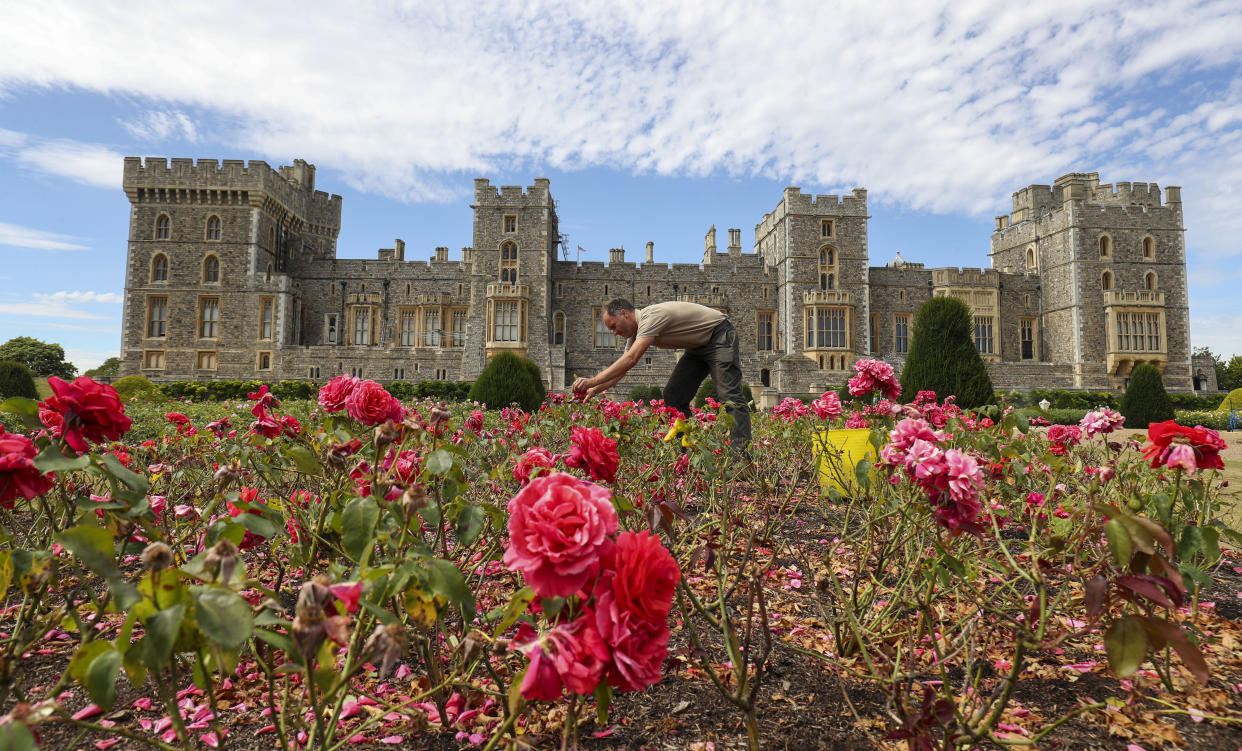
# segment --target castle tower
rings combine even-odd
[[[252,377],[280,373],[281,349],[305,337],[302,304],[289,274],[317,258],[335,258],[342,198],[313,190],[315,167],[301,160],[275,171],[262,161],[173,159],[125,158],[123,186],[131,204],[123,320],[122,375],[141,373],[154,381]]]
[[[866,189],[855,189],[847,196],[802,194],[798,187],[788,187],[774,210],[766,214],[755,230],[755,247],[769,267],[775,268],[778,282],[776,330],[782,333],[778,348],[786,354],[802,354],[824,372],[821,383],[840,383],[857,356],[869,352],[867,208]],[[780,383],[777,388],[791,391],[800,384]]]
[[[1115,390],[1123,388],[1134,366],[1148,361],[1163,370],[1166,387],[1178,390],[1192,389],[1184,236],[1180,188],[1166,187],[1163,204],[1158,185],[1145,183],[1100,184],[1098,172],[1065,174],[1052,185],[1031,185],[1013,194],[1013,212],[999,217],[991,241],[991,259],[994,270],[1037,275],[1041,289],[1038,319],[1039,360],[1068,366],[1074,389]]]
[[[537,362],[546,375],[549,371],[549,329],[552,290],[549,281],[559,235],[557,214],[547,178],[536,178],[533,185],[493,187],[487,179],[475,179],[471,290],[471,324],[474,331],[482,333],[483,346],[467,353],[465,376],[472,379],[486,366],[487,359],[502,351],[509,351]]]

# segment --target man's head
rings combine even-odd
[[[603,321],[606,327],[617,336],[628,339],[633,339],[637,331],[637,324],[635,316],[635,308],[631,302],[623,298],[614,298],[605,305],[603,311]]]

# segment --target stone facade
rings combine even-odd
[[[656,264],[652,242],[640,264],[614,248],[608,263],[559,261],[560,226],[548,179],[525,188],[474,181],[473,243],[454,258],[442,246],[426,261],[408,260],[401,239],[369,260],[336,258],[342,198],[315,190],[315,167],[301,160],[276,170],[259,161],[126,158],[123,184],[132,206],[127,260],[122,374],[140,373],[156,381],[201,379],[324,380],[344,372],[380,381],[472,380],[496,352],[510,350],[538,362],[551,389],[564,389],[576,375],[596,373],[614,360],[620,350],[599,319],[601,305],[611,297],[627,297],[638,306],[671,299],[695,301],[726,311],[739,331],[745,375],[757,392],[807,393],[841,385],[859,357],[878,357],[901,367],[921,302],[945,294],[965,300],[975,314],[976,340],[998,388],[1121,389],[1134,364],[1152,361],[1164,370],[1168,389],[1189,391],[1193,386],[1180,190],[1145,184],[1100,185],[1096,173],[1066,175],[1051,186],[1033,185],[1014,194],[1012,214],[997,218],[989,269],[926,268],[898,257],[883,267],[869,265],[867,193],[810,196],[791,186],[755,227],[752,251],[743,252],[740,229],[729,229],[725,251],[718,251],[715,226],[706,233],[701,264]],[[679,353],[652,349],[623,384],[662,385]]]

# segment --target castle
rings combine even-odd
[[[745,375],[758,396],[811,392],[841,385],[857,358],[876,357],[900,367],[910,344],[917,307],[932,296],[956,296],[972,308],[975,342],[998,390],[1041,388],[1120,390],[1134,366],[1147,361],[1161,367],[1169,390],[1215,389],[1214,370],[1191,357],[1180,188],[1141,183],[1099,184],[1098,173],[1073,173],[1014,193],[1012,213],[998,217],[991,241],[991,268],[931,268],[897,257],[883,266],[870,265],[866,189],[846,195],[808,195],[791,186],[755,227],[753,247],[744,253],[740,229],[729,229],[726,249],[718,250],[714,226],[707,232],[701,264],[657,264],[650,241],[642,264],[626,260],[624,249],[611,249],[609,263],[560,261],[557,208],[547,178],[525,188],[474,180],[473,243],[455,258],[442,246],[427,260],[408,260],[401,239],[372,259],[337,259],[342,198],[315,189],[315,167],[301,160],[275,170],[262,161],[125,158],[123,185],[131,205],[125,289],[121,375],[141,373],[154,381],[220,379],[325,380],[342,372],[381,381],[473,380],[496,352],[511,351],[536,361],[552,390],[564,390],[576,374],[594,374],[613,361],[622,345],[602,323],[601,307],[610,297],[627,297],[638,307],[665,300],[689,300],[725,311],[738,329]],[[652,349],[621,385],[663,385],[678,353]]]

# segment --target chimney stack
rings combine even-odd
[[[654,263],[654,242],[649,240],[646,244],[646,258],[645,263],[650,264]]]

